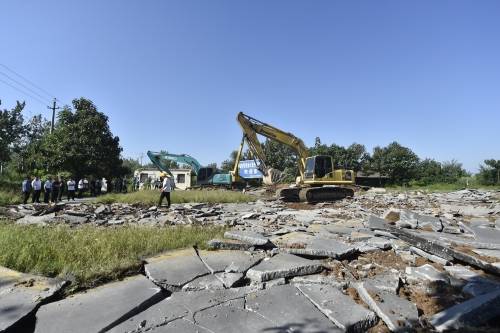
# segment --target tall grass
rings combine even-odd
[[[0,206],[10,205],[22,203],[22,200],[21,191],[17,192],[0,190]]]
[[[123,226],[115,228],[97,228],[91,226],[73,229],[66,226],[47,227],[29,226],[22,226],[2,221],[0,225],[0,265],[19,271],[50,276],[73,276],[77,287],[91,287],[103,282],[115,279],[125,275],[138,272],[141,267],[141,259],[169,250],[189,247],[196,244],[202,249],[206,247],[206,242],[213,238],[222,237],[225,227],[189,227],[191,226],[160,228]]]
[[[192,190],[188,191],[173,191],[171,194],[172,203],[186,203],[195,202],[218,203],[233,203],[254,201],[256,197],[239,192],[220,190]],[[96,198],[94,202],[107,204],[116,203],[140,204],[152,206],[157,204],[159,199],[160,191],[144,190],[123,194],[109,194]],[[164,203],[167,203],[164,198]]]

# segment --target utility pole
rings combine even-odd
[[[47,106],[47,108],[52,110],[52,115],[51,128],[50,133],[52,133],[54,129],[55,114],[55,110],[58,109],[60,109],[60,107],[56,107],[56,98],[54,98],[53,101],[53,106],[51,107]]]

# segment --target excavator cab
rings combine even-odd
[[[307,157],[305,165],[304,178],[307,179],[322,178],[332,173],[333,167],[332,157],[327,155],[315,155],[317,156]]]
[[[211,179],[214,173],[214,168],[212,167],[203,167],[199,169],[197,176],[197,185],[207,185]]]

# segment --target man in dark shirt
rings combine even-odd
[[[31,191],[31,180],[29,176],[26,176],[22,183],[22,187],[23,201],[24,204],[27,204]]]

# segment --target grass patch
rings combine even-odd
[[[254,201],[256,197],[240,192],[217,190],[191,190],[187,191],[172,191],[171,198],[172,203],[188,203],[193,202],[216,203],[237,203]],[[106,204],[117,203],[141,204],[150,206],[157,205],[159,199],[160,191],[144,190],[125,194],[113,193],[98,197],[94,202]],[[162,203],[166,203],[166,199],[164,199]]]
[[[163,228],[123,226],[116,228],[98,228],[90,226],[72,229],[66,226],[45,227],[16,225],[10,222],[0,222],[0,265],[19,271],[48,276],[74,277],[75,282],[74,289],[87,288],[108,281],[139,272],[141,268],[141,259],[170,250],[189,247],[196,244],[202,249],[206,248],[206,242],[213,238],[222,237],[225,227],[175,227]]]
[[[22,202],[21,192],[6,191],[0,190],[0,206],[11,205],[23,203]]]

